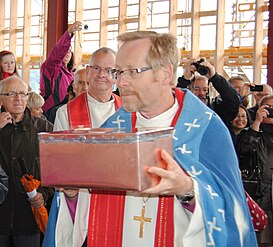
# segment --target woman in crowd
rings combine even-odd
[[[31,113],[32,116],[45,118],[43,114],[43,112],[42,108],[44,104],[44,101],[43,97],[39,94],[35,92],[30,92],[28,96],[27,107],[30,109]]]
[[[241,131],[246,128],[250,126],[251,121],[250,116],[246,108],[241,104],[239,107],[239,110],[237,115],[231,122],[229,128],[230,132],[233,142],[234,146],[236,147],[238,137]]]
[[[71,49],[71,41],[74,35],[74,31],[79,31],[83,28],[81,22],[76,21],[76,22],[70,25],[67,30],[62,36],[56,44],[41,67],[40,74],[40,86],[41,94],[45,101],[45,103],[42,109],[46,112],[53,106],[58,104],[65,98],[68,86],[74,78],[74,69],[75,69],[73,53]]]
[[[12,52],[7,50],[4,50],[0,52],[0,81],[8,77],[8,76],[15,75],[19,76],[17,69],[15,56]]]

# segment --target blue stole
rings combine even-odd
[[[216,114],[189,91],[185,89],[184,105],[175,127],[173,139],[174,153],[174,157],[180,166],[197,181],[200,194],[200,201],[203,213],[207,246],[228,247],[232,246],[241,247],[252,247],[257,246],[257,242],[245,196],[238,164],[236,155],[228,129]],[[125,128],[132,131],[132,113],[126,112],[122,106],[118,111],[107,120],[101,127]]]
[[[60,199],[59,192],[57,191],[55,191],[50,210],[49,217],[48,221],[44,238],[43,242],[42,247],[55,247],[55,239],[56,225],[58,217],[60,204]]]

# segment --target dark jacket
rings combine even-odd
[[[213,86],[219,94],[219,96],[215,98],[214,98],[211,103],[210,101],[208,106],[217,113],[224,123],[228,126],[229,126],[230,122],[236,117],[239,109],[240,101],[240,100],[236,91],[227,81],[226,79],[217,73],[216,72],[214,76],[213,77],[209,79],[209,82],[211,82]],[[178,87],[184,88],[188,86],[191,82],[190,80],[186,80],[183,76],[179,78],[177,86]]]
[[[256,117],[256,113],[259,108],[259,107],[260,106],[256,105],[252,107],[247,109],[249,113],[252,120],[253,121],[254,121]]]
[[[261,198],[254,198],[260,206],[265,210],[272,210],[272,196],[271,192],[272,186],[273,160],[273,125],[267,124],[260,124],[261,131],[258,132],[253,130],[250,128],[241,132],[237,144],[237,149],[239,160],[240,168],[241,170],[248,169],[252,169],[256,165],[260,171],[260,177],[261,181],[260,186],[258,193],[261,193]]]
[[[9,190],[5,202],[0,207],[0,234],[10,234],[14,235],[21,234],[34,234],[40,232],[34,218],[30,203],[20,180],[23,174],[22,170],[18,162],[18,158],[24,157],[28,173],[32,174],[34,178],[40,180],[39,153],[38,137],[37,133],[41,132],[52,131],[53,127],[51,123],[43,119],[31,116],[29,109],[26,109],[24,117],[22,121],[15,124],[8,124],[1,129],[0,134],[0,164],[9,177]],[[45,202],[53,196],[54,190],[50,188],[41,187],[37,190],[43,195]]]

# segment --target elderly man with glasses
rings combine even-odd
[[[114,68],[115,64],[115,52],[109,48],[103,47],[93,53],[90,58],[89,64],[86,68],[86,80],[88,83],[88,91],[81,94],[74,100],[69,102],[66,106],[60,108],[57,112],[54,124],[54,130],[66,130],[78,128],[83,128],[98,127],[121,106],[121,102],[119,97],[112,93],[112,88],[116,81],[115,78]]]
[[[5,201],[0,207],[0,245],[4,247],[15,246],[15,247],[28,246],[35,247],[40,245],[40,231],[35,221],[31,206],[38,208],[45,204],[53,195],[54,190],[49,188],[39,187],[35,196],[30,201],[22,185],[20,179],[26,171],[36,179],[40,180],[39,158],[38,133],[41,132],[52,131],[53,127],[48,121],[37,117],[32,117],[30,111],[27,107],[28,93],[28,86],[23,80],[16,76],[12,76],[3,80],[0,85],[0,102],[2,106],[0,116],[0,163],[9,178],[9,184],[8,193]],[[21,168],[19,160],[23,158],[26,162],[25,167]]]

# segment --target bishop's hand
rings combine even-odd
[[[156,159],[159,167],[148,167],[146,171],[150,175],[153,180],[158,176],[158,183],[154,186],[141,192],[144,193],[150,194],[167,195],[179,195],[183,196],[193,189],[193,180],[169,154],[163,149],[156,151]]]

